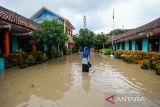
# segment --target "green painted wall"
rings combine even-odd
[[[56,46],[52,45],[52,49],[55,49],[55,47]]]
[[[129,50],[129,42],[127,40],[125,43],[125,50]]]
[[[12,52],[16,52],[18,49],[18,37],[16,36],[12,36]]]
[[[132,50],[136,50],[136,42],[134,38],[132,41]]]
[[[142,51],[144,52],[148,52],[148,38],[143,38],[142,41]]]
[[[118,43],[116,43],[116,50],[118,50]]]
[[[48,49],[48,47],[46,43],[44,45],[44,51],[47,51]]]
[[[4,70],[5,68],[4,58],[0,58],[0,72]]]
[[[120,41],[120,45],[119,49],[122,50],[122,43]]]

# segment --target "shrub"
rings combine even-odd
[[[42,56],[43,56],[43,52],[37,51],[39,52],[36,52],[32,53],[33,57],[35,57],[35,59],[37,63],[41,63],[43,61]]]
[[[117,51],[114,52],[114,57],[120,59],[121,57],[121,52]]]
[[[63,50],[64,55],[67,55],[67,51],[68,51],[67,47],[64,47]]]
[[[111,53],[111,49],[103,49],[99,50],[99,52],[105,54],[106,55],[110,55]]]
[[[156,66],[156,73],[159,74],[160,74],[160,63],[157,63]]]
[[[26,60],[25,58],[25,63],[30,66],[36,64],[36,58],[31,54],[29,55],[28,56]]]
[[[125,59],[125,57],[128,55],[124,54],[121,54],[120,58]]]
[[[48,59],[46,52],[45,54],[44,52],[42,56],[41,57],[42,62],[43,61],[47,61]]]
[[[143,60],[143,62],[141,66],[142,69],[149,69],[150,67],[150,62],[147,60]]]
[[[11,68],[10,67],[22,65],[24,62],[25,57],[26,59],[27,54],[23,51],[21,49],[19,50],[15,53],[11,53],[7,56],[5,58],[5,63],[7,64],[5,64],[7,68]]]
[[[67,53],[68,55],[72,53],[72,49],[69,49],[68,47]]]
[[[128,63],[131,63],[132,61],[132,55],[128,55],[125,57],[125,61]]]

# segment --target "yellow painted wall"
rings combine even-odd
[[[66,21],[64,19],[64,33],[66,33]]]

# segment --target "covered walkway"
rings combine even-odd
[[[131,30],[121,35],[118,35],[113,37],[114,49],[117,50],[142,50],[144,52],[149,52],[147,51],[154,52],[152,51],[156,52],[160,52],[160,18],[157,19],[151,22],[137,28]],[[108,45],[111,49],[112,40],[111,36],[108,40]]]
[[[17,52],[17,50],[22,49],[26,51],[32,51],[32,49],[29,43],[29,39],[30,39],[32,34],[32,30],[36,30],[36,29],[40,28],[40,25],[34,22],[29,19],[22,16],[3,7],[0,6],[0,36],[1,34],[0,41],[0,70],[3,70],[4,68],[4,61],[3,57],[6,56],[7,56],[11,53]]]

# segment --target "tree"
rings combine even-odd
[[[75,35],[73,38],[77,45],[82,47],[86,46],[90,46],[94,44],[94,39],[95,35],[92,31],[87,29],[88,28],[83,29],[81,28],[79,32],[79,34]]]
[[[63,24],[61,24],[57,21],[54,20],[50,21],[46,20],[41,23],[41,28],[33,32],[33,43],[37,44],[38,45],[47,44],[48,46],[48,48],[50,51],[53,45],[57,47],[58,49],[60,48],[58,48],[59,44],[64,45],[65,41],[67,40],[67,36],[64,33],[63,28]]]
[[[114,32],[115,37],[116,36],[127,32],[130,30],[128,29],[115,29]],[[111,36],[112,36],[113,32],[113,30],[109,32],[108,35]]]
[[[103,45],[103,49],[104,48],[104,44],[107,42],[108,36],[106,34],[102,33],[101,34],[97,34],[94,39],[94,43],[96,47],[97,45],[97,49],[98,47]]]

